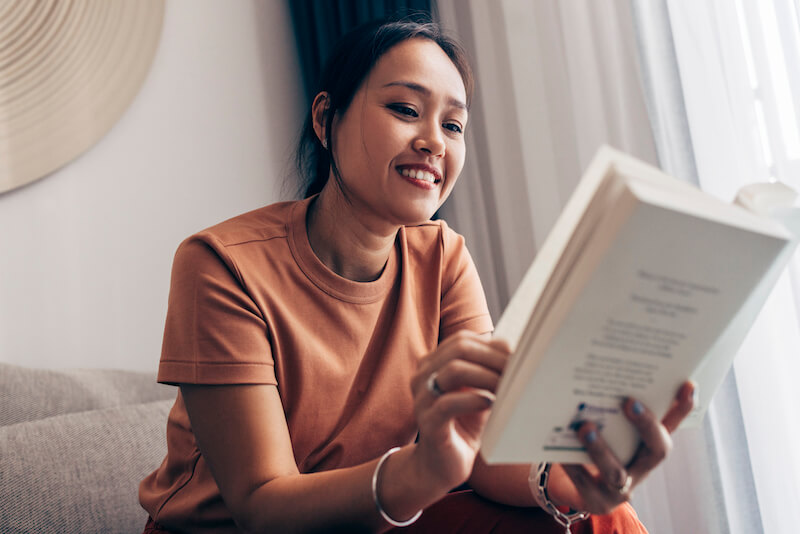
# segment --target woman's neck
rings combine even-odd
[[[314,253],[327,267],[340,276],[350,280],[364,282],[377,280],[382,273],[391,252],[399,227],[389,225],[384,221],[375,221],[361,212],[344,198],[339,188],[329,183],[309,208],[306,224],[309,242]]]

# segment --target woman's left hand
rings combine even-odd
[[[578,436],[595,465],[561,464],[553,466],[548,486],[548,494],[555,504],[569,507],[575,510],[587,511],[596,514],[606,514],[622,503],[630,499],[632,489],[666,458],[672,446],[671,434],[691,411],[693,407],[694,384],[686,381],[679,390],[668,413],[660,422],[644,404],[629,398],[624,404],[625,414],[639,432],[642,443],[633,458],[625,467],[609,448],[597,428],[592,422],[585,423],[578,429]]]

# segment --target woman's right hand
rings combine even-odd
[[[469,479],[481,443],[480,438],[486,424],[501,374],[507,362],[510,350],[506,341],[496,340],[467,331],[461,331],[445,340],[432,352],[421,360],[411,384],[414,394],[416,416],[419,427],[419,437],[415,452],[416,459],[421,467],[445,492]]]

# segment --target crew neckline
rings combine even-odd
[[[388,293],[396,281],[399,268],[398,247],[399,233],[382,273],[376,280],[368,282],[361,282],[350,280],[339,275],[327,267],[315,254],[310,244],[306,225],[308,208],[315,199],[316,195],[295,203],[290,211],[287,223],[287,231],[291,251],[299,267],[314,285],[334,298],[353,303],[367,303],[377,301]]]

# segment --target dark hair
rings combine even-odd
[[[314,131],[312,115],[309,111],[301,133],[296,152],[296,162],[301,182],[300,190],[307,198],[321,191],[326,183],[332,169],[335,178],[341,187],[340,176],[335,162],[331,156],[333,152],[331,129],[334,116],[347,110],[356,92],[377,61],[395,45],[412,38],[423,38],[435,42],[451,60],[459,72],[464,83],[468,107],[471,99],[473,88],[473,74],[464,50],[458,42],[444,34],[440,26],[435,22],[385,21],[367,23],[346,34],[335,46],[322,71],[316,94],[327,91],[329,98],[325,126],[327,149],[323,148]]]

